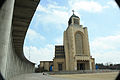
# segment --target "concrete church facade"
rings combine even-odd
[[[80,18],[73,13],[73,14],[70,18],[68,22],[68,27],[64,33],[64,40],[63,45],[56,45],[55,48],[55,58],[54,56],[52,67],[53,65],[53,71],[68,71],[85,70],[94,70],[95,68],[95,62],[94,57],[93,59],[91,55],[90,57],[90,50],[89,45],[88,34],[87,27],[82,27],[84,26],[80,25]],[[46,65],[40,64],[40,67],[44,67],[46,66],[50,67],[52,65]],[[45,63],[45,61],[41,61],[40,63]],[[48,67],[47,69],[49,69]]]

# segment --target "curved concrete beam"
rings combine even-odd
[[[33,16],[39,2],[39,0],[6,0],[2,7],[0,9],[0,71],[5,79],[7,80],[16,75],[24,73],[33,72],[34,72],[34,63],[32,63],[26,59],[23,53],[23,47],[25,36],[31,20]]]
[[[15,3],[13,15],[12,27],[13,27],[12,29],[13,43],[15,50],[15,51],[20,58],[25,61],[28,61],[25,57],[23,53],[23,46],[26,33],[30,23],[35,11],[36,11],[36,8],[39,2],[39,0],[16,0]]]

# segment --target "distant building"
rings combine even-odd
[[[55,48],[55,56],[53,60],[53,71],[68,71],[83,70],[91,70],[95,69],[95,64],[94,60],[95,61],[90,54],[89,42],[88,37],[87,27],[83,27],[83,25],[80,25],[80,18],[73,13],[73,14],[70,18],[68,22],[68,27],[64,33],[64,39],[63,41],[64,45],[56,45]],[[42,63],[39,64],[42,65]],[[47,67],[49,67],[48,65]],[[44,66],[45,68],[45,65]]]
[[[65,71],[66,70],[66,66],[65,55],[64,46],[62,45],[56,45],[55,48],[55,56],[53,60],[53,64],[54,66],[53,70],[56,71]]]
[[[50,71],[51,67],[53,68],[53,61],[40,61],[40,65],[38,66],[40,70],[40,72],[46,71]],[[52,70],[53,70],[53,69],[52,68]]]

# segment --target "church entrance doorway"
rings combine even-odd
[[[77,70],[85,70],[85,63],[79,63],[78,61],[77,66]]]

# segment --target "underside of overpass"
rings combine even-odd
[[[27,60],[24,55],[23,50],[24,41],[26,33],[28,29],[30,23],[35,11],[36,11],[37,6],[40,0],[5,0],[5,1],[1,8],[0,9],[0,72],[6,80],[7,79],[8,79],[15,76],[16,75],[24,73],[34,72],[34,68],[35,64]]]

